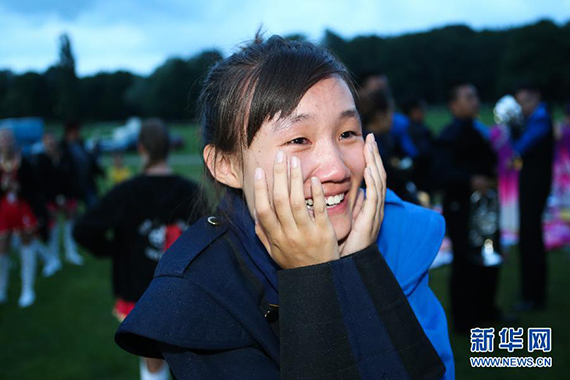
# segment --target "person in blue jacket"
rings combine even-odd
[[[363,129],[367,132],[372,132],[378,145],[380,154],[386,171],[388,180],[387,187],[392,190],[401,198],[406,201],[418,204],[420,203],[417,197],[417,189],[413,181],[413,161],[419,154],[409,134],[409,121],[407,117],[395,112],[394,102],[387,88],[380,88],[370,93],[361,93],[360,98],[364,105],[361,110]]]
[[[116,333],[116,343],[133,354],[166,359],[176,379],[299,379],[454,378],[454,370],[444,311],[428,286],[428,268],[438,250],[445,228],[443,219],[436,213],[402,201],[386,188],[386,177],[373,135],[363,138],[353,83],[345,67],[326,50],[307,42],[289,41],[275,35],[265,42],[259,37],[238,52],[216,64],[206,76],[201,96],[205,167],[219,193],[220,202],[214,215],[206,216],[188,229],[167,251],[159,263],[150,286]],[[364,180],[366,190],[359,188]]]
[[[539,310],[545,307],[547,296],[547,276],[546,253],[543,239],[542,224],[542,217],[551,188],[554,142],[552,121],[546,106],[542,100],[540,90],[532,84],[521,84],[515,93],[515,98],[520,105],[525,119],[525,124],[521,134],[512,136],[513,146],[517,156],[522,160],[522,167],[519,178],[519,209],[520,221],[519,233],[520,261],[521,267],[522,301],[515,307],[519,311]]]

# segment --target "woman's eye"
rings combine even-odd
[[[307,142],[309,141],[305,138],[301,137],[300,138],[296,138],[286,143],[288,145],[301,145],[309,143]]]
[[[346,139],[358,135],[353,131],[345,131],[347,132],[343,132],[340,136],[341,139]]]

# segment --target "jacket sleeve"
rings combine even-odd
[[[538,143],[547,136],[551,128],[551,121],[546,113],[544,116],[535,118],[529,122],[522,136],[518,140],[513,142],[513,148],[518,154],[524,158],[528,154],[529,154]]]
[[[189,350],[159,342],[158,346],[173,373],[175,374],[176,378],[181,380],[185,379],[192,380],[196,379],[229,380],[235,379],[268,380],[279,378],[279,369],[262,351],[255,347],[247,347],[230,350],[217,351],[197,350]]]
[[[154,278],[146,292],[119,328],[115,336],[116,343],[125,350],[133,354],[145,357],[165,358],[177,379],[259,379],[267,380],[279,378],[279,367],[259,347],[256,342],[244,329],[231,313],[220,305],[206,292],[187,278],[171,276],[159,276]]]
[[[281,368],[282,379],[363,378],[389,378],[434,379],[443,376],[445,369],[437,353],[426,336],[395,277],[375,244],[364,250],[336,261],[313,266],[279,272]]]
[[[73,237],[80,245],[88,250],[96,256],[112,256],[114,253],[114,248],[113,241],[107,235],[109,231],[114,229],[119,226],[124,217],[122,197],[124,186],[118,186],[110,191],[93,206],[86,211],[75,224],[73,230]]]
[[[454,379],[454,360],[449,339],[447,321],[444,309],[433,292],[429,287],[429,269],[440,248],[445,232],[445,221],[441,215],[433,211],[409,203],[401,202],[399,206],[387,203],[385,217],[378,239],[378,246],[391,270],[394,274],[419,322],[446,367],[445,379]]]

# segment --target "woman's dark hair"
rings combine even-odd
[[[330,52],[324,48],[305,41],[291,41],[278,36],[273,36],[265,41],[258,35],[253,41],[231,56],[216,63],[209,72],[204,82],[200,97],[202,138],[203,148],[210,143],[214,147],[213,154],[235,154],[241,159],[243,150],[249,147],[263,123],[276,117],[280,119],[288,117],[297,106],[304,94],[314,85],[324,79],[337,76],[346,82],[356,101],[357,97],[352,79],[345,66]],[[213,179],[209,171],[205,168],[206,177]]]
[[[149,156],[149,160],[146,164],[145,169],[159,162],[167,160],[170,148],[170,138],[168,130],[163,121],[159,119],[149,119],[144,121],[139,132],[138,143],[141,144]]]

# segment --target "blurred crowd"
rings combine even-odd
[[[64,258],[73,265],[82,265],[84,261],[79,253],[72,235],[72,228],[77,215],[79,203],[91,206],[97,201],[96,178],[104,173],[98,164],[94,153],[87,150],[79,134],[79,124],[69,123],[65,128],[63,138],[58,143],[52,133],[44,133],[42,141],[43,148],[40,153],[32,155],[24,155],[17,144],[13,130],[9,128],[0,129],[0,303],[6,302],[11,262],[8,254],[12,246],[20,252],[22,289],[18,303],[20,307],[27,307],[33,304],[35,300],[34,284],[38,257],[43,263],[42,275],[48,277],[61,269],[60,247],[63,236]]]
[[[361,79],[359,92],[361,117],[364,133],[374,133],[387,174],[388,185],[401,199],[443,212],[447,224],[447,238],[436,262],[451,262],[450,287],[452,328],[460,334],[482,324],[514,321],[515,315],[497,308],[496,299],[500,269],[510,246],[519,244],[521,283],[520,299],[513,311],[541,310],[547,306],[547,274],[546,251],[570,245],[570,104],[565,108],[562,122],[554,123],[547,105],[542,100],[540,90],[531,84],[522,84],[513,91],[514,97],[504,97],[495,108],[495,125],[485,126],[479,118],[479,100],[476,88],[468,82],[455,84],[448,91],[447,105],[452,118],[437,137],[426,123],[427,104],[421,99],[410,99],[397,106],[385,75],[374,73]],[[49,277],[62,268],[61,256],[71,264],[82,265],[85,259],[77,252],[76,241],[94,255],[111,257],[113,261],[114,314],[120,321],[127,315],[148,285],[162,253],[200,214],[206,201],[197,185],[173,173],[168,161],[171,140],[167,128],[161,120],[147,120],[142,125],[137,142],[138,153],[143,163],[140,173],[134,176],[130,168],[124,166],[120,151],[113,154],[113,163],[107,174],[100,165],[98,151],[88,149],[81,137],[79,123],[68,123],[59,142],[51,132],[44,133],[40,152],[23,155],[10,128],[0,129],[0,303],[7,302],[7,290],[12,263],[9,251],[19,251],[22,288],[18,303],[24,309],[35,302],[34,282],[40,261],[42,276]],[[167,376],[166,366],[159,360],[141,359],[141,374]],[[97,181],[107,175],[113,187],[99,198]]]
[[[516,313],[544,309],[547,304],[547,271],[546,250],[570,246],[570,139],[570,104],[565,108],[562,122],[554,124],[549,108],[542,98],[540,89],[531,83],[522,83],[509,95],[501,99],[494,108],[495,125],[485,126],[479,118],[480,105],[477,89],[470,82],[459,82],[448,88],[447,105],[452,118],[436,137],[425,123],[426,105],[421,99],[411,99],[401,105],[402,114],[398,112],[386,76],[373,74],[363,79],[360,93],[363,128],[375,134],[388,176],[388,187],[395,191],[402,199],[441,211],[447,221],[447,237],[434,263],[451,263],[449,286],[453,327],[457,333],[468,333],[472,327],[495,323],[513,324],[517,320]],[[511,247],[516,244],[520,249],[520,295],[511,312],[500,310],[496,304],[500,268]]]

